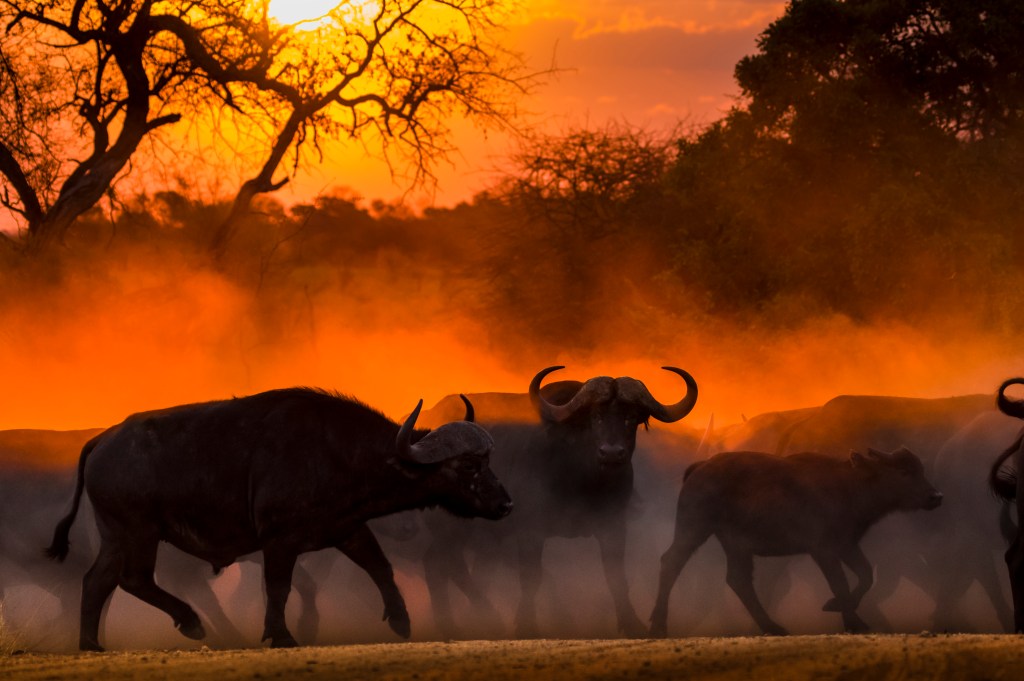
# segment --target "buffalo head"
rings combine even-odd
[[[432,487],[441,506],[454,514],[466,517],[502,518],[511,512],[513,504],[507,492],[489,467],[489,457],[495,443],[487,431],[473,422],[473,408],[468,399],[462,396],[467,408],[466,420],[444,424],[413,442],[414,426],[422,407],[422,399],[400,428],[395,443],[397,464],[409,475],[420,477],[423,483]]]
[[[584,383],[562,383],[556,400],[550,401],[542,394],[541,383],[547,375],[565,367],[553,366],[542,370],[531,381],[529,389],[530,399],[545,423],[569,427],[588,432],[593,440],[597,462],[603,467],[614,467],[630,462],[635,446],[636,430],[640,424],[646,425],[651,417],[661,422],[670,423],[680,420],[692,410],[696,402],[698,391],[696,382],[686,371],[673,367],[662,368],[682,377],[687,386],[686,395],[677,403],[666,405],[656,400],[641,381],[628,377],[612,378],[603,376],[590,379]]]
[[[865,472],[873,482],[873,488],[878,490],[882,495],[893,500],[903,510],[929,510],[939,507],[944,497],[926,478],[923,465],[919,458],[906,448],[901,448],[891,453],[887,453],[868,448],[867,454],[851,453],[851,462],[854,467]]]

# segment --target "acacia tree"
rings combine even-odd
[[[675,147],[671,135],[658,135],[617,122],[598,129],[573,129],[562,135],[538,135],[526,139],[511,159],[513,168],[497,190],[507,199],[519,205],[533,218],[547,223],[555,233],[576,241],[596,241],[614,232],[628,229],[633,223],[649,217],[645,212],[653,210],[661,180],[672,160]]]
[[[531,82],[518,57],[495,42],[495,31],[505,12],[503,0],[343,0],[308,31],[275,22],[267,0],[0,0],[0,19],[6,28],[0,39],[0,202],[19,218],[30,242],[45,243],[60,239],[77,217],[97,204],[131,168],[131,160],[145,139],[180,122],[199,119],[211,107],[227,112],[248,145],[263,150],[251,176],[238,188],[229,217],[211,234],[212,249],[222,251],[239,216],[245,213],[255,196],[278,189],[325,139],[358,140],[371,145],[391,162],[409,164],[413,182],[431,181],[434,164],[449,153],[449,122],[459,114],[499,126],[512,125],[515,99]]]
[[[536,341],[537,329],[544,329],[551,340],[562,346],[592,347],[607,339],[607,309],[625,307],[627,292],[649,271],[637,263],[645,261],[657,247],[650,238],[662,214],[662,181],[676,153],[671,134],[657,134],[619,122],[596,128],[575,128],[561,134],[528,135],[511,158],[507,173],[487,198],[502,206],[487,223],[488,238],[481,249],[486,255],[484,269],[488,275],[486,312],[498,311],[492,323],[506,331]],[[476,202],[486,210],[488,202],[481,198]]]

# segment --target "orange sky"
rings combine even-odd
[[[739,93],[732,79],[733,66],[742,57],[755,51],[755,37],[784,10],[785,3],[767,0],[648,0],[639,3],[620,0],[524,0],[520,21],[509,27],[508,43],[526,56],[532,68],[543,69],[553,63],[563,71],[521,103],[542,129],[556,132],[572,126],[589,125],[597,127],[612,119],[658,131],[716,120]],[[285,202],[301,201],[334,188],[351,188],[366,198],[396,199],[407,190],[405,183],[391,179],[387,167],[355,146],[331,148],[324,163],[301,174],[277,196]],[[455,141],[461,153],[452,158],[453,165],[437,168],[439,187],[433,196],[421,192],[408,198],[415,205],[453,205],[486,187],[509,148],[509,138],[492,132],[485,134],[468,124],[461,128]],[[309,7],[321,6],[325,0],[310,0]],[[288,6],[302,4],[287,0]]]

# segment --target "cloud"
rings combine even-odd
[[[568,20],[574,22],[577,37],[610,32],[634,32],[654,28],[673,28],[690,33],[718,32],[765,26],[783,13],[786,4],[777,0],[689,0],[683,3],[676,0],[647,0],[642,3],[620,0],[528,0],[525,14],[535,20]]]

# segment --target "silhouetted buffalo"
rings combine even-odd
[[[995,413],[991,395],[974,394],[937,398],[917,398],[877,395],[841,395],[831,399],[808,416],[788,427],[774,452],[780,454],[813,451],[845,460],[850,451],[910,449],[921,459],[926,475],[937,484],[935,464],[938,454],[949,439],[982,413]],[[907,581],[915,585],[941,605],[945,597],[938,591],[955,576],[941,573],[961,571],[961,566],[947,559],[949,548],[942,546],[955,532],[949,521],[957,521],[953,513],[940,518],[933,515],[911,514],[887,518],[865,540],[865,548],[878,562],[874,585],[858,611],[875,629],[920,631],[923,627],[934,630],[951,626],[960,631],[969,624],[964,620],[952,621],[939,609],[930,617],[917,617],[905,609],[897,611],[897,619],[891,625],[881,607],[882,602],[896,594]],[[772,583],[770,572],[783,566],[786,561],[776,561],[763,572],[766,585]],[[940,485],[949,502],[959,490]],[[743,446],[735,449],[759,449]]]
[[[823,573],[834,596],[823,609],[842,612],[845,629],[861,631],[867,627],[854,611],[872,583],[872,567],[858,545],[865,532],[884,515],[897,510],[931,509],[940,505],[942,497],[926,479],[920,459],[903,448],[889,455],[869,449],[866,456],[854,453],[848,462],[809,452],[783,457],[757,452],[726,452],[689,467],[678,499],[674,541],[662,557],[657,600],[651,616],[651,636],[666,636],[669,595],[689,557],[713,534],[719,539],[727,558],[727,582],[763,631],[769,634],[786,634],[785,630],[768,616],[753,588],[753,557],[810,554]],[[856,574],[859,583],[851,592],[843,568],[844,563]]]
[[[137,414],[91,440],[82,450],[71,511],[58,523],[48,554],[62,560],[68,553],[68,535],[85,488],[92,503],[100,535],[99,555],[83,580],[80,648],[98,651],[100,615],[115,586],[168,613],[185,636],[202,639],[205,631],[192,607],[155,585],[153,573],[158,543],[163,540],[222,569],[243,555],[259,550],[263,553],[267,604],[263,637],[276,647],[297,645],[285,623],[284,610],[298,554],[335,546],[368,572],[385,596],[385,617],[398,634],[408,636],[408,616],[389,563],[365,521],[402,510],[438,505],[459,516],[501,518],[511,512],[511,500],[488,466],[493,440],[483,428],[468,422],[446,424],[430,432],[413,430],[422,401],[401,427],[378,412],[354,400],[314,390],[297,388]]]
[[[632,378],[595,377],[585,382],[563,381],[540,387],[545,377],[564,367],[558,366],[542,369],[531,381],[528,394],[542,424],[487,424],[495,439],[494,467],[517,500],[517,511],[506,527],[495,529],[513,532],[517,541],[521,592],[515,623],[517,636],[534,636],[537,632],[536,599],[542,576],[542,553],[547,537],[595,537],[599,544],[604,574],[613,599],[618,630],[637,637],[647,632],[631,604],[625,572],[626,516],[634,491],[632,459],[638,426],[646,426],[651,418],[667,423],[679,421],[694,408],[698,391],[696,382],[685,370],[663,367],[684,379],[687,393],[679,402],[667,406],[657,401],[642,382]],[[444,636],[454,633],[446,583],[455,582],[478,607],[493,611],[485,595],[471,577],[463,551],[470,542],[486,542],[494,537],[472,537],[471,525],[458,526],[435,517],[426,521],[434,536],[423,562],[437,622]]]
[[[1016,502],[1018,523],[1012,532],[1003,531],[1010,534],[1010,544],[1005,555],[1011,586],[1014,614],[1014,628],[1017,633],[1024,633],[1024,534],[1020,520],[1024,515],[1024,493],[1020,489],[1023,478],[1019,473],[1024,465],[1024,432],[1022,432],[996,460],[990,468],[989,483],[993,491],[1004,500]],[[1024,419],[1024,401],[1012,400],[1005,395],[1006,389],[1013,385],[1024,385],[1024,378],[1010,378],[1000,386],[997,395],[997,408],[1005,414],[1020,419]],[[1003,465],[1009,457],[1013,457],[1013,469],[1004,469]]]

